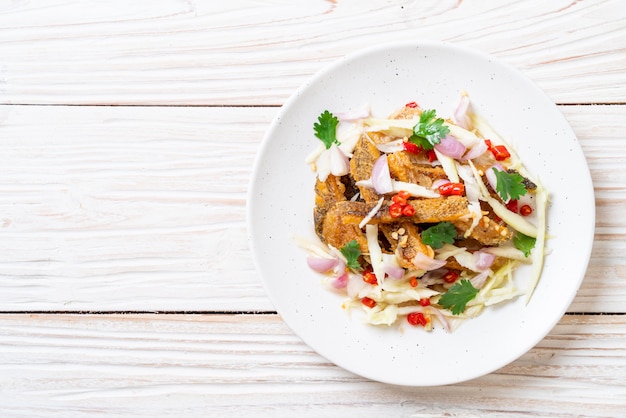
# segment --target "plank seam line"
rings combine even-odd
[[[198,311],[176,310],[108,310],[104,311],[76,310],[63,310],[65,311],[44,310],[25,311],[16,310],[14,311],[0,311],[0,315],[18,315],[31,314],[54,315],[116,315],[120,314],[135,315],[144,315],[148,314],[165,315],[277,315],[278,311],[266,310],[220,311]],[[610,316],[617,316],[626,315],[626,312],[569,312],[564,315],[575,316],[599,316],[603,315]]]

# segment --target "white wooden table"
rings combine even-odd
[[[105,1],[50,0],[39,2],[0,2],[0,391],[0,417],[62,416],[443,416],[626,416],[626,27],[626,4],[621,0],[465,0],[378,1],[358,0]],[[548,93],[574,128],[590,166],[596,194],[596,236],[590,265],[579,293],[561,321],[547,337],[520,359],[488,376],[460,384],[433,388],[402,388],[369,381],[334,366],[302,343],[283,323],[266,296],[251,259],[246,239],[245,200],[252,164],[264,132],[286,98],[313,73],[344,54],[375,43],[403,39],[445,40],[489,53],[520,69]]]

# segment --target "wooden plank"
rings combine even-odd
[[[444,0],[429,0],[382,5],[379,1],[371,0],[293,2],[289,0],[256,1],[252,0],[177,2],[128,1],[114,0],[107,2],[54,0],[41,7],[25,2],[11,2],[0,9],[1,103],[29,104],[281,104],[304,81],[328,63],[348,53],[380,43],[402,40],[441,40],[467,46],[493,55],[518,68],[543,88],[559,103],[622,103],[626,95],[626,10],[620,0],[571,1],[511,0],[497,2]]]
[[[253,160],[263,132],[276,112],[275,108],[233,109],[229,108],[57,107],[14,106],[3,108],[4,120],[0,125],[3,150],[0,156],[0,217],[3,228],[0,243],[0,285],[3,310],[237,310],[272,309],[257,277],[249,252],[245,223],[245,201]]]
[[[65,416],[104,414],[108,416],[179,416],[184,411],[185,416],[309,416],[353,414],[368,416],[503,416],[620,416],[626,406],[626,319],[623,315],[565,316],[548,336],[521,358],[492,374],[461,384],[430,388],[399,387],[368,381],[333,365],[307,347],[274,315],[248,316],[200,315],[29,315],[0,315],[0,412],[4,416]]]
[[[248,252],[245,220],[245,199],[255,154],[267,126],[279,109],[273,108],[125,107],[51,106],[0,106],[0,248],[0,309],[7,311],[55,310],[60,311],[239,311],[272,310]],[[595,184],[598,217],[595,244],[588,272],[570,312],[623,312],[626,295],[625,233],[626,219],[622,214],[626,196],[625,146],[622,137],[626,127],[626,106],[562,106],[562,110],[580,138]]]
[[[626,144],[624,140],[622,123],[626,121],[626,107],[620,106],[564,106],[561,110],[575,131],[586,158],[593,181],[596,201],[596,224],[594,245],[587,273],[578,294],[570,308],[571,312],[624,312],[623,302],[626,298],[626,266],[623,254],[626,254],[626,218],[623,213],[626,201],[626,167],[623,160],[626,155]]]

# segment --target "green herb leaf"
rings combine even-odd
[[[459,282],[455,283],[448,291],[441,296],[438,303],[445,309],[450,309],[453,315],[457,315],[465,311],[467,303],[476,297],[479,291],[479,289],[474,288],[470,281],[466,279],[464,279]]]
[[[327,150],[329,149],[333,143],[339,145],[340,143],[336,137],[336,128],[339,122],[339,120],[331,113],[326,109],[318,118],[318,122],[314,123],[315,136],[319,138],[324,144]]]
[[[360,247],[356,240],[352,240],[344,245],[339,251],[343,254],[347,261],[347,267],[356,270],[360,270],[361,268],[360,263],[359,265],[358,259],[361,254]]]
[[[518,249],[524,253],[525,257],[527,257],[530,255],[531,251],[534,247],[536,242],[536,238],[531,237],[519,232],[518,231],[513,239],[514,246]]]
[[[410,141],[421,147],[425,150],[431,150],[436,145],[440,143],[442,138],[446,136],[450,131],[447,126],[443,125],[444,119],[440,118],[436,118],[436,110],[432,109],[428,110],[425,110],[421,113],[419,122],[413,127],[413,134],[410,138]]]
[[[527,193],[527,190],[524,185],[524,179],[519,173],[510,173],[503,170],[499,170],[494,167],[493,169],[496,177],[496,191],[505,203],[510,199],[516,200]]]
[[[441,222],[423,231],[421,235],[423,243],[430,246],[434,249],[438,249],[442,247],[446,243],[450,244],[454,243],[455,237],[457,236],[457,232],[454,226],[449,222]]]

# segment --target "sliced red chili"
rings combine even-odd
[[[453,195],[457,195],[459,196],[464,194],[465,190],[464,184],[462,183],[455,183],[449,182],[451,183],[446,183],[442,185],[438,188],[441,195],[446,196]]]
[[[402,190],[398,192],[397,195],[398,196],[406,200],[407,199],[411,196],[410,195],[408,191]]]
[[[447,272],[443,277],[444,282],[448,283],[452,283],[454,282],[458,279],[459,275],[459,274],[457,271],[451,270]]]
[[[506,146],[502,145],[498,145],[494,146],[490,149],[492,153],[497,161],[502,161],[507,159],[511,156]]]
[[[518,212],[518,201],[513,199],[511,199],[506,205],[507,209],[508,209],[513,212],[516,213]]]
[[[371,308],[375,307],[377,303],[372,299],[368,297],[365,297],[361,299],[362,304],[363,304],[368,307]]]
[[[423,298],[419,300],[419,304],[422,306],[429,306],[430,304],[430,299],[428,298]]]
[[[492,147],[492,143],[491,140],[487,139],[484,140],[486,141],[484,141],[488,148],[488,150],[491,150],[493,146]]]
[[[427,155],[429,162],[433,162],[438,159],[437,158],[436,154],[434,150],[428,150],[427,153]]]
[[[533,210],[530,205],[523,205],[520,209],[519,213],[523,216],[528,216],[532,214]]]
[[[407,315],[407,320],[411,325],[416,326],[418,325],[425,326],[428,322],[429,321],[422,312],[412,312]]]
[[[411,142],[405,141],[403,144],[404,150],[408,152],[413,154],[417,154],[420,152],[421,148],[417,145]]]
[[[417,277],[411,277],[409,283],[411,287],[417,287],[418,283]]]
[[[402,208],[402,214],[405,216],[410,217],[414,215],[415,215],[415,209],[412,205],[408,204]]]
[[[389,206],[389,213],[392,218],[397,218],[401,216],[402,214],[402,209],[403,209],[402,205],[397,203],[393,203],[393,204]]]
[[[407,204],[407,200],[406,198],[399,195],[399,194],[392,196],[392,201],[397,204],[399,204],[402,206],[406,205]]]
[[[370,284],[377,285],[378,283],[378,281],[376,276],[373,272],[369,271],[367,271],[363,273],[363,281]]]
[[[405,105],[405,107],[412,108],[417,108],[418,106],[418,104],[414,101],[412,102],[410,102]]]

